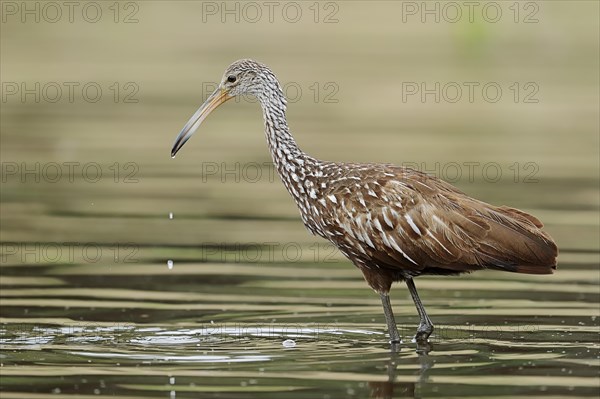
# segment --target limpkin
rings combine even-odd
[[[401,342],[388,294],[393,282],[405,281],[420,318],[415,339],[419,342],[426,342],[434,328],[418,295],[413,279],[422,275],[453,275],[483,269],[490,269],[529,274],[551,274],[556,267],[557,248],[551,237],[540,229],[544,226],[538,219],[520,210],[503,206],[497,207],[472,198],[440,179],[410,168],[390,164],[329,162],[316,159],[303,152],[292,137],[286,118],[286,99],[275,75],[266,65],[245,58],[235,62],[227,68],[219,85],[181,130],[172,148],[171,156],[175,156],[209,114],[221,104],[236,96],[249,95],[257,98],[262,108],[268,145],[280,178],[298,206],[302,220],[309,231],[330,241],[361,270],[367,283],[380,295],[391,343]]]

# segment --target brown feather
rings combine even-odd
[[[556,268],[557,247],[550,237],[541,230],[542,224],[538,219],[522,211],[504,206],[498,207],[473,199],[443,181],[415,170],[388,165],[352,165],[338,185],[331,186],[323,195],[341,199],[335,204],[328,203],[321,211],[327,225],[339,228],[340,234],[333,237],[325,236],[337,245],[363,272],[373,287],[387,286],[380,281],[390,279],[399,280],[423,274],[453,274],[487,268],[520,273],[549,274]],[[384,269],[390,271],[376,278]],[[368,270],[376,268],[376,273]]]

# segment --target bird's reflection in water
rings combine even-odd
[[[417,343],[417,347],[416,352],[418,356],[418,360],[419,368],[417,372],[418,377],[415,382],[395,382],[398,373],[397,366],[402,359],[406,362],[406,358],[402,358],[399,355],[401,348],[401,344],[392,344],[387,367],[388,380],[383,382],[379,381],[375,382],[369,382],[368,385],[371,391],[370,398],[386,399],[390,399],[394,397],[401,397],[418,398],[422,397],[421,393],[423,386],[428,381],[428,372],[433,366],[434,362],[428,353],[434,348],[430,342],[424,343]]]

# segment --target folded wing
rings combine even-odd
[[[363,180],[353,191],[346,188],[333,194],[340,198],[340,206],[333,208],[331,216],[340,227],[348,246],[353,245],[379,267],[403,269],[415,273],[445,273],[466,272],[484,268],[489,268],[521,273],[550,274],[556,267],[557,247],[550,237],[541,230],[542,223],[533,216],[513,208],[493,206],[469,197],[448,184],[431,176],[407,168],[392,168]]]

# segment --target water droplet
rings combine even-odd
[[[171,399],[175,399],[176,397],[176,391],[172,390],[171,392],[170,390],[170,397]]]
[[[173,214],[171,211],[169,214],[169,219],[173,220],[171,219],[173,219]]]
[[[288,339],[284,341],[283,340],[282,344],[284,347],[291,348],[296,346],[296,342],[294,340]]]
[[[172,269],[174,265],[174,264],[173,260],[168,260],[167,263],[168,269]]]
[[[170,377],[169,382],[170,385],[174,385],[175,383],[175,377]]]

